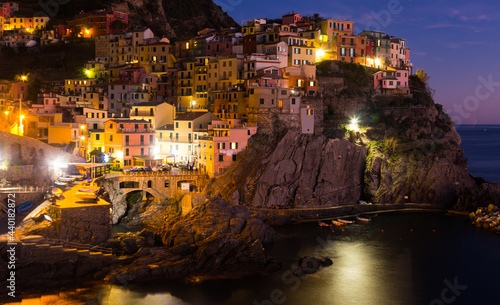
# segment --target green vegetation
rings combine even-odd
[[[75,39],[69,44],[60,43],[41,47],[36,47],[31,49],[3,47],[0,53],[0,79],[15,79],[16,75],[23,74],[30,72],[30,81],[34,81],[35,87],[38,81],[56,80],[79,77],[82,66],[89,60],[95,58],[95,52],[94,41],[89,39]]]

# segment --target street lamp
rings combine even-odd
[[[25,117],[24,115],[21,115],[20,118],[19,133],[17,133],[21,136],[25,135],[24,134],[24,131],[23,120]]]
[[[192,102],[191,100],[191,108],[194,109],[194,107],[196,103],[197,102],[193,100]]]
[[[350,131],[351,130],[357,132],[359,132],[360,128],[359,130],[359,120],[355,117],[356,118],[352,118],[351,122],[348,127]]]

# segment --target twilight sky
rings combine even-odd
[[[431,75],[430,86],[436,90],[435,100],[443,106],[457,124],[500,124],[500,41],[499,37],[500,21],[500,3],[496,0],[478,0],[474,1],[456,0],[393,0],[373,1],[357,0],[343,1],[321,0],[310,1],[296,0],[214,0],[240,24],[243,20],[255,18],[277,18],[293,10],[304,15],[318,13],[325,18],[337,17],[350,19],[356,22],[355,29],[356,34],[365,28],[385,31],[390,35],[407,39],[411,54],[411,60],[415,68],[423,68]]]

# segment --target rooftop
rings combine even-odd
[[[209,113],[210,112],[185,112],[187,113],[180,114],[173,120],[177,121],[192,121]]]

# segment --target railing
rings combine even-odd
[[[124,177],[154,177],[181,176],[204,176],[207,174],[203,171],[198,170],[194,171],[187,171],[180,170],[182,171],[166,171],[168,172],[161,171],[153,172],[155,171],[149,172],[130,172],[116,173],[108,174],[104,175],[105,179],[117,178]]]
[[[29,186],[26,186],[22,187],[14,187],[4,188],[0,188],[0,193],[13,193],[11,192],[20,193],[44,193],[48,191],[52,190],[52,187],[47,187]]]
[[[120,133],[155,133],[155,130],[152,128],[141,128],[137,129],[133,128],[117,128],[117,132]]]
[[[160,141],[158,142],[169,143],[186,143],[190,144],[194,142],[194,140],[192,139],[184,139],[166,138],[160,138],[156,140]]]

